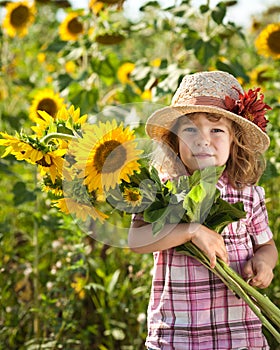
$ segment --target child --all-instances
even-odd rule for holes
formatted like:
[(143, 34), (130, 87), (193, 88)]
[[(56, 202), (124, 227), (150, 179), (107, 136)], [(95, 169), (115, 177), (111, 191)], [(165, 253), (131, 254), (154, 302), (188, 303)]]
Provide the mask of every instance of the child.
[(135, 215), (129, 233), (129, 245), (135, 252), (144, 253), (154, 252), (154, 264), (152, 288), (148, 311), (148, 333), (146, 344), (148, 349), (180, 350), (193, 349), (269, 349), (268, 344), (262, 333), (261, 323), (244, 301), (238, 298), (224, 285), (222, 281), (194, 259), (176, 251), (174, 247), (191, 241), (209, 257), (212, 267), (215, 267), (217, 256), (227, 263), (244, 277), (252, 285), (263, 289), (270, 285), (278, 256), (268, 221), (263, 189), (255, 184), (265, 168), (261, 156), (269, 145), (269, 139), (265, 131), (267, 121), (264, 116), (265, 110), (270, 107), (263, 103), (263, 96), (256, 102), (257, 91), (249, 90), (248, 94), (244, 94), (238, 81), (230, 74), (219, 71), (197, 73), (185, 76), (173, 98), (171, 106), (158, 110), (148, 119), (146, 127), (147, 134), (153, 139), (164, 144), (156, 157), (158, 163), (160, 154), (163, 161), (162, 170), (174, 176), (182, 174), (182, 169), (178, 166), (178, 158), (183, 165), (185, 174), (191, 174), (196, 170), (211, 166), (227, 166), (217, 185), (223, 199), (231, 203), (243, 200), (246, 218), (228, 225), (221, 235), (198, 223), (166, 225), (157, 236), (153, 237), (150, 224), (146, 224), (140, 214)]

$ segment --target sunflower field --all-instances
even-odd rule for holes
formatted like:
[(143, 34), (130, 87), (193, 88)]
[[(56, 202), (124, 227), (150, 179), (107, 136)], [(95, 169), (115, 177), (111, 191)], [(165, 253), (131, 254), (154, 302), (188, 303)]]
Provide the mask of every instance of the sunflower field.
[[(60, 184), (63, 164), (68, 148), (76, 150), (71, 138), (81, 133), (81, 128), (93, 124), (80, 145), (84, 153), (78, 153), (76, 157), (83, 164), (94, 135), (104, 135), (110, 131), (111, 139), (103, 138), (103, 144), (113, 148), (116, 144), (126, 147), (126, 152), (116, 154), (119, 160), (127, 154), (127, 175), (138, 169), (134, 159), (136, 152), (132, 145), (125, 146), (134, 138), (146, 144), (145, 121), (153, 111), (168, 104), (181, 79), (185, 74), (198, 71), (219, 69), (234, 74), (246, 88), (261, 87), (270, 106), (268, 132), (271, 139), (271, 146), (265, 155), (267, 168), (259, 183), (265, 188), (270, 224), (277, 245), (280, 250), (280, 132), (278, 116), (280, 112), (280, 7), (276, 5), (267, 8), (263, 13), (248, 19), (248, 25), (244, 28), (226, 18), (229, 8), (237, 6), (238, 1), (222, 1), (214, 5), (208, 0), (198, 6), (195, 0), (170, 0), (168, 6), (158, 1), (148, 1), (139, 10), (139, 14), (133, 19), (128, 15), (127, 4), (130, 0), (90, 0), (85, 8), (75, 9), (71, 0), (38, 0), (0, 1), (0, 156), (1, 205), (0, 210), (0, 349), (29, 350), (41, 349), (88, 350), (143, 350), (146, 334), (146, 314), (151, 282), (152, 254), (136, 254), (127, 249), (126, 236), (130, 221), (130, 215), (118, 216), (113, 212), (109, 223), (104, 222), (106, 215), (92, 206), (103, 195), (94, 192), (100, 166), (104, 163), (108, 150), (94, 154), (92, 161), (94, 172), (87, 172), (87, 185), (94, 194), (94, 203), (83, 202), (84, 194), (68, 172), (72, 186), (69, 191), (76, 194), (74, 200), (65, 198), (65, 188)], [(274, 282), (263, 292), (280, 308), (280, 267), (276, 266)], [(105, 186), (109, 187), (116, 175), (116, 165), (112, 160), (105, 170), (111, 173)], [(128, 192), (126, 201), (139, 201), (139, 193)], [(272, 349), (280, 348), (271, 335), (266, 334)], [(74, 159), (67, 157), (68, 165), (75, 167)], [(115, 132), (111, 132), (115, 122), (119, 125)]]

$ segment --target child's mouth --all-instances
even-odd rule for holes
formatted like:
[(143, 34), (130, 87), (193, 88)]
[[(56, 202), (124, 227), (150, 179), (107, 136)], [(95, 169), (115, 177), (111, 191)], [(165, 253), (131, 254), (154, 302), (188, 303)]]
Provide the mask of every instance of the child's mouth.
[(205, 153), (199, 153), (192, 155), (196, 158), (202, 159), (207, 158), (213, 157), (213, 154)]

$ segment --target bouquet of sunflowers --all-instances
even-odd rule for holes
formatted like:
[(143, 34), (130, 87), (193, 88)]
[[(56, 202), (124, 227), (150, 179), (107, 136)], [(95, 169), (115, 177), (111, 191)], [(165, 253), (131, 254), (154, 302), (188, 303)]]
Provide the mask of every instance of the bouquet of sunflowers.
[[(36, 166), (41, 176), (42, 190), (52, 193), (53, 205), (66, 214), (74, 215), (83, 221), (90, 220), (106, 222), (113, 212), (122, 215), (127, 214), (142, 213), (146, 222), (151, 223), (154, 236), (158, 233), (166, 223), (193, 222), (200, 222), (219, 233), (230, 223), (246, 216), (241, 203), (230, 204), (221, 199), (216, 184), (224, 169), (223, 167), (211, 167), (195, 172), (190, 176), (182, 176), (162, 182), (156, 169), (149, 165), (149, 160), (143, 149), (139, 149), (134, 131), (122, 124), (117, 124), (116, 120), (93, 124), (87, 123), (87, 115), (80, 116), (80, 111), (72, 106), (68, 109), (62, 107), (54, 118), (44, 111), (38, 111), (38, 115), (34, 119), (35, 124), (32, 128), (34, 135), (28, 135), (22, 132), (14, 136), (1, 132), (0, 144), (6, 148), (3, 156), (11, 154), (18, 160), (23, 160)], [(210, 267), (209, 259), (190, 241), (176, 248), (180, 252), (196, 259), (220, 278), (232, 292), (245, 301), (260, 319), (262, 323), (280, 344), (280, 311), (267, 297), (260, 293), (221, 260), (217, 261), (215, 268)]]

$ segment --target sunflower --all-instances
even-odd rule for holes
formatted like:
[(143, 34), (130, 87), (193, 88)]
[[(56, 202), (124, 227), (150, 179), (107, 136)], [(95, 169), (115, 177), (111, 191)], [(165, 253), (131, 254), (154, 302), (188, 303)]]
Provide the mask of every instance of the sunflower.
[(89, 0), (89, 9), (96, 15), (103, 9), (104, 5), (104, 3), (100, 1), (96, 0)]
[(73, 41), (77, 40), (80, 35), (84, 33), (84, 28), (82, 23), (79, 18), (80, 13), (76, 12), (70, 12), (62, 22), (59, 27), (59, 33), (61, 40), (66, 41)]
[(65, 149), (58, 149), (58, 150), (46, 152), (46, 153), (42, 152), (42, 154), (41, 158), (36, 161), (36, 163), (39, 167), (40, 172), (43, 176), (47, 174), (49, 175), (51, 180), (53, 184), (55, 184), (57, 177), (59, 180), (62, 176), (63, 164), (64, 160), (63, 157), (65, 154), (67, 150)]
[(63, 170), (63, 198), (58, 199), (53, 201), (54, 206), (60, 209), (60, 211), (66, 214), (74, 214), (78, 218), (85, 222), (88, 217), (90, 217), (94, 220), (98, 220), (102, 222), (109, 217), (97, 208), (101, 205), (103, 206), (105, 202), (105, 197), (102, 191), (98, 189), (93, 191), (89, 191), (87, 187), (83, 184), (83, 180), (77, 177), (75, 170), (69, 162), (65, 161), (65, 164)]
[(62, 179), (63, 178), (56, 178), (54, 184), (52, 181), (49, 174), (48, 174), (44, 176), (42, 186), (42, 191), (46, 192), (50, 192), (56, 196), (58, 197), (62, 197), (63, 196)]
[(118, 44), (124, 40), (125, 39), (125, 35), (121, 33), (117, 32), (107, 33), (101, 33), (100, 31), (100, 34), (96, 35), (95, 40), (97, 42), (104, 45), (113, 45)]
[(151, 101), (152, 99), (152, 91), (149, 89), (144, 90), (141, 94), (141, 98), (144, 100), (146, 100)]
[(82, 125), (86, 122), (87, 118), (87, 115), (80, 116), (80, 108), (75, 109), (73, 105), (68, 109), (67, 109), (64, 107), (59, 110), (57, 114), (57, 120), (62, 121), (69, 123), (69, 126), (78, 125)]
[(36, 124), (36, 126), (32, 126), (31, 128), (36, 134), (39, 138), (41, 138), (45, 135), (46, 135), (51, 128), (52, 132), (56, 132), (57, 130), (54, 119), (51, 115), (44, 111), (37, 111), (36, 116), (34, 113), (33, 116), (33, 120)]
[(161, 63), (161, 59), (159, 58), (155, 58), (157, 59), (153, 59), (150, 63), (151, 66), (156, 68), (160, 67)]
[(250, 72), (249, 73), (250, 81), (250, 85), (254, 86), (258, 86), (262, 85), (267, 82), (271, 80), (270, 76), (271, 70), (269, 65), (261, 65), (257, 67)]
[(126, 203), (128, 203), (130, 206), (135, 207), (141, 204), (142, 202), (143, 197), (141, 193), (140, 189), (136, 188), (124, 188), (123, 197)]
[(98, 188), (107, 190), (110, 188), (115, 188), (122, 180), (130, 182), (129, 176), (141, 168), (137, 162), (142, 151), (136, 149), (135, 137), (132, 131), (127, 127), (125, 130), (121, 124), (119, 127), (114, 119), (111, 123), (107, 120), (106, 124), (100, 122), (99, 125), (85, 125), (83, 138), (77, 140), (72, 142), (69, 148), (71, 154), (75, 157), (76, 161), (75, 167), (80, 173), (80, 177), (84, 178), (84, 182), (88, 187), (90, 192)]
[(124, 0), (89, 0), (89, 7), (94, 14), (96, 15), (104, 8), (104, 4), (106, 6), (118, 5), (118, 9), (121, 9), (123, 4)]
[(77, 295), (78, 295), (79, 299), (84, 299), (86, 294), (85, 295), (85, 291), (84, 287), (86, 286), (87, 281), (86, 277), (77, 275), (75, 275), (73, 279), (74, 280), (71, 284), (71, 286), (74, 290)]
[(42, 63), (46, 62), (46, 54), (42, 52), (40, 52), (39, 54), (38, 52), (37, 59), (39, 63)]
[(76, 65), (73, 61), (69, 61), (67, 62), (66, 62), (64, 67), (66, 72), (69, 74), (72, 74), (76, 72)]
[(273, 58), (278, 59), (280, 58), (280, 23), (273, 23), (275, 24), (270, 24), (260, 33), (255, 42), (255, 43), (258, 53), (264, 56)]
[(253, 18), (250, 30), (251, 30), (252, 33), (256, 33), (261, 27), (261, 22), (255, 18)]
[(8, 93), (7, 88), (3, 80), (2, 82), (0, 79), (0, 101), (1, 101), (5, 100), (8, 96)]
[(48, 133), (49, 129), (52, 132), (56, 132), (73, 135), (74, 132), (80, 130), (81, 126), (85, 123), (87, 119), (87, 115), (80, 116), (80, 108), (75, 109), (73, 105), (68, 109), (66, 109), (65, 106), (61, 107), (57, 112), (55, 120), (49, 113), (42, 111), (37, 111), (39, 116), (35, 116), (33, 120), (37, 125), (30, 128), (35, 132), (38, 137), (41, 137)]
[(70, 198), (64, 197), (53, 202), (55, 207), (57, 207), (62, 212), (66, 214), (74, 214), (77, 218), (83, 220), (81, 221), (86, 221), (88, 217), (90, 217), (94, 220), (98, 220), (102, 223), (109, 217), (96, 208), (94, 206), (87, 203), (84, 204), (77, 200)]
[(127, 84), (131, 82), (130, 78), (130, 74), (131, 74), (135, 67), (135, 64), (130, 62), (125, 62), (127, 63), (122, 64), (119, 68), (117, 72), (117, 76), (120, 82), (124, 84)]
[(20, 38), (26, 35), (28, 31), (28, 27), (34, 22), (34, 18), (36, 11), (34, 5), (30, 5), (29, 1), (22, 1), (18, 2), (8, 2), (6, 6), (6, 14), (2, 24), (7, 33), (11, 37), (15, 37), (17, 34)]
[(37, 111), (44, 111), (48, 113), (51, 117), (55, 119), (58, 112), (63, 106), (65, 106), (63, 98), (60, 97), (58, 93), (55, 93), (52, 89), (48, 88), (41, 90), (35, 95), (30, 108), (30, 116), (31, 120), (35, 121), (36, 117), (40, 117), (40, 115)]
[[(29, 144), (20, 139), (19, 135), (13, 136), (3, 132), (0, 132), (0, 134), (3, 138), (4, 139), (0, 139), (0, 146), (5, 146), (6, 148), (5, 152), (3, 153), (2, 158), (6, 157), (9, 153), (10, 154), (14, 155), (17, 159), (22, 160), (26, 157), (31, 163), (35, 164), (36, 159), (36, 154), (32, 153), (33, 149), (33, 147)], [(35, 158), (35, 161), (32, 162), (29, 157), (31, 153), (34, 160)]]
[(0, 135), (4, 138), (0, 140), (0, 145), (5, 146), (6, 150), (2, 156), (3, 157), (8, 156), (6, 155), (11, 154), (15, 156), (17, 160), (24, 160), (29, 163), (38, 165), (42, 175), (49, 174), (51, 179), (52, 183), (55, 183), (56, 177), (62, 177), (63, 161), (62, 157), (66, 154), (67, 149), (59, 149), (52, 151), (44, 149), (45, 147), (39, 143), (39, 141), (30, 137), (26, 137), (26, 140), (21, 139), (18, 135), (14, 136), (9, 135), (6, 133), (1, 132)]

